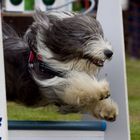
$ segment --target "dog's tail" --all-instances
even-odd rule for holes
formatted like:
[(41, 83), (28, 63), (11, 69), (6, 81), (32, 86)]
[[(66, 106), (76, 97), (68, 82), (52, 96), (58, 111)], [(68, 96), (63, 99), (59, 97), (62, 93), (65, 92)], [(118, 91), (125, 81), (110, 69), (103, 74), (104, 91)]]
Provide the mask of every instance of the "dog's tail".
[(3, 40), (10, 38), (19, 38), (18, 34), (16, 32), (13, 28), (3, 21), (2, 24)]

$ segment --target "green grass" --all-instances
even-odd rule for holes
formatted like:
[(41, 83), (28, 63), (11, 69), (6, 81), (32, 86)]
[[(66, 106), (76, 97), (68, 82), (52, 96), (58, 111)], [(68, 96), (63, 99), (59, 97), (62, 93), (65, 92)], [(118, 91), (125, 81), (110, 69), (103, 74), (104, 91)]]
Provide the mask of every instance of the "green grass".
[(127, 78), (128, 88), (129, 102), (129, 106), (130, 122), (131, 134), (131, 138), (132, 140), (136, 140), (140, 139), (140, 61), (133, 60), (127, 59)]
[[(139, 140), (140, 138), (140, 61), (133, 61), (129, 59), (127, 59), (127, 64), (126, 62), (127, 70), (127, 78), (128, 84), (129, 102), (130, 121), (131, 134), (132, 140)], [(58, 113), (57, 112), (57, 108), (53, 106), (44, 107), (40, 108), (27, 108), (23, 106), (18, 105), (14, 103), (8, 103), (8, 118), (12, 120), (52, 120), (80, 120), (81, 116), (81, 115), (78, 114), (62, 115)]]
[(33, 108), (27, 107), (17, 104), (13, 103), (14, 102), (9, 102), (8, 105), (8, 116), (9, 120), (80, 120), (81, 116), (80, 114), (73, 114), (67, 115), (63, 115), (57, 112), (57, 108), (54, 106), (50, 106), (37, 108)]

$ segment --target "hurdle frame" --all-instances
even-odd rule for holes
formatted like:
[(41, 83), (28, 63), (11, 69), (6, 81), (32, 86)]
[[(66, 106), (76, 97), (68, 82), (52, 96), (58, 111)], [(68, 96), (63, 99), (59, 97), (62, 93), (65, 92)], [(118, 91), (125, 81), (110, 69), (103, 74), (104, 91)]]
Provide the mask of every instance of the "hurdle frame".
[(123, 27), (122, 14), (121, 1), (119, 0), (108, 0), (109, 6), (105, 0), (99, 0), (98, 11), (97, 18), (100, 22), (103, 28), (105, 36), (111, 43), (113, 47), (114, 52), (113, 59), (103, 68), (101, 73), (101, 77), (107, 77), (110, 83), (111, 93), (112, 98), (117, 102), (119, 109), (119, 115), (116, 121), (112, 124), (108, 122), (107, 125), (107, 130), (105, 134), (105, 140), (119, 140), (117, 139), (124, 140), (130, 140), (130, 130), (129, 121), (128, 100), (128, 94), (127, 87), (126, 70), (125, 55), (124, 46), (124, 40)]
[(9, 139), (8, 138), (8, 134), (7, 123), (7, 111), (6, 100), (6, 96), (5, 83), (5, 79), (4, 64), (4, 59), (3, 48), (2, 33), (2, 29), (1, 14), (1, 1), (0, 3), (0, 68), (1, 66), (0, 71), (0, 94), (1, 92), (0, 99), (0, 140), (6, 139), (5, 140)]

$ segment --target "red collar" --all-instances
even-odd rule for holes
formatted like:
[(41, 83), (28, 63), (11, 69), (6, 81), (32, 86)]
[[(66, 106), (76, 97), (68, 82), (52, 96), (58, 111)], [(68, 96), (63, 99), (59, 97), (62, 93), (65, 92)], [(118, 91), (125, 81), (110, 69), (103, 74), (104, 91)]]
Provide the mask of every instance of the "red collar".
[(42, 56), (39, 54), (38, 53), (37, 57), (33, 51), (30, 51), (29, 58), (29, 63), (33, 63), (36, 58), (38, 59), (36, 60), (42, 61)]
[(28, 63), (30, 64), (28, 66), (30, 67), (28, 68), (34, 70), (39, 69), (36, 71), (40, 73), (37, 74), (43, 75), (44, 79), (46, 76), (47, 74), (47, 78), (53, 78), (55, 76), (63, 77), (64, 76), (64, 72), (57, 71), (51, 67), (46, 63), (43, 62), (42, 57), (40, 54), (36, 55), (33, 51), (30, 51)]

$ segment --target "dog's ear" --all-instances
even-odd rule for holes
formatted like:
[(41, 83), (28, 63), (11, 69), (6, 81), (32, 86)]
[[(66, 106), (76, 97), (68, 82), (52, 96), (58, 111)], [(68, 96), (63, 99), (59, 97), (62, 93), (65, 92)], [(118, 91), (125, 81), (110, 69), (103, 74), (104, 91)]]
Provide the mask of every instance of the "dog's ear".
[(46, 13), (42, 12), (40, 9), (36, 9), (34, 14), (33, 17), (36, 23), (39, 23), (37, 24), (45, 26), (46, 29), (48, 29), (50, 25), (50, 23), (49, 18), (48, 18)]

